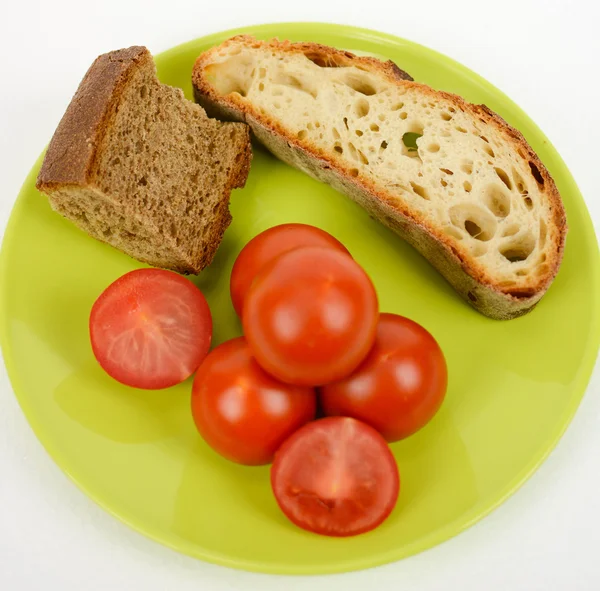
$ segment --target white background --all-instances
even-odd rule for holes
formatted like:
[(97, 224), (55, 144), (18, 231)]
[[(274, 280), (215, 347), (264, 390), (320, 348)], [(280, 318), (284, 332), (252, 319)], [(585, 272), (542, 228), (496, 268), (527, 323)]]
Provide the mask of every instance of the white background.
[[(378, 29), (425, 44), (462, 62), (502, 89), (531, 115), (564, 157), (584, 195), (598, 231), (600, 227), (599, 169), (600, 87), (598, 80), (600, 8), (594, 0), (412, 0), (380, 0), (220, 1), (45, 0), (19, 3), (1, 0), (0, 70), (0, 234), (24, 177), (50, 137), (82, 75), (97, 54), (124, 46), (144, 43), (155, 53), (187, 40), (224, 29), (258, 23), (296, 20), (336, 22)], [(4, 368), (0, 363), (0, 590), (12, 591), (47, 589), (76, 590), (248, 590), (361, 589), (495, 591), (597, 591), (600, 587), (600, 376), (598, 367), (580, 409), (562, 441), (543, 466), (518, 493), (486, 519), (459, 536), (431, 550), (398, 563), (363, 572), (318, 578), (287, 578), (248, 574), (210, 565), (177, 554), (133, 532), (93, 504), (61, 473), (34, 437), (13, 396)]]

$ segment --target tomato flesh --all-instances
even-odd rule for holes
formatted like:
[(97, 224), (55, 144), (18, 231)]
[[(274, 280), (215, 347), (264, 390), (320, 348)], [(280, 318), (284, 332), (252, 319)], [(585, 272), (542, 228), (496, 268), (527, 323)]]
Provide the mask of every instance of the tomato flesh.
[(209, 307), (201, 291), (187, 279), (173, 272), (159, 269), (138, 269), (124, 275), (111, 284), (98, 298), (92, 307), (89, 323), (90, 338), (93, 352), (99, 363), (108, 374), (121, 383), (138, 388), (159, 389), (176, 385), (191, 376), (196, 370), (209, 351), (212, 335), (212, 321)]
[(320, 391), (321, 406), (326, 415), (350, 416), (363, 421), (375, 428), (390, 442), (410, 436), (427, 424), (439, 409), (444, 399), (447, 387), (447, 367), (442, 351), (433, 336), (420, 325), (407, 318), (392, 314), (381, 314), (374, 345), (368, 356), (352, 375), (340, 381), (326, 385)]
[(369, 426), (352, 418), (340, 417), (331, 417), (314, 421), (295, 432), (277, 451), (271, 471), (271, 484), (277, 502), (285, 515), (297, 526), (315, 533), (332, 536), (348, 536), (360, 534), (375, 528), (387, 518), (396, 504), (400, 483), (398, 468), (389, 447), (379, 433)]
[(311, 388), (283, 384), (263, 371), (253, 358), (245, 339), (241, 337), (224, 343), (212, 351), (201, 365), (194, 380), (192, 398), (192, 413), (197, 429), (208, 444), (218, 453), (232, 461), (248, 465), (270, 464), (276, 451), (283, 441), (297, 429), (315, 417), (316, 409), (316, 392)]
[(277, 257), (262, 269), (254, 280), (245, 300), (242, 322), (250, 346), (259, 364), (267, 371), (282, 381), (293, 384), (317, 386), (338, 380), (348, 375), (362, 362), (373, 344), (379, 314), (377, 297), (373, 284), (362, 268), (350, 257), (336, 250), (313, 247), (297, 249)]
[(240, 252), (234, 264), (230, 280), (230, 290), (232, 302), (238, 316), (242, 317), (243, 303), (252, 282), (259, 271), (269, 262), (280, 255), (300, 247), (315, 246), (332, 248), (350, 255), (344, 245), (328, 233), (316, 227), (298, 223), (287, 223), (270, 228), (250, 240)]

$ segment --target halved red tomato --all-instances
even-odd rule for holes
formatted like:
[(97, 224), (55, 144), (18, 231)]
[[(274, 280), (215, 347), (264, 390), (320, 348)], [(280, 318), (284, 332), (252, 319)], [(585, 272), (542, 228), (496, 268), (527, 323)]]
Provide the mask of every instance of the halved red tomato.
[(304, 529), (320, 534), (332, 536), (350, 536), (366, 532), (378, 526), (389, 516), (396, 503), (400, 487), (399, 473), (394, 457), (382, 436), (373, 428), (355, 419), (344, 417), (330, 417), (309, 423), (290, 436), (277, 452), (271, 470), (271, 482), (276, 501), (286, 516), (295, 524)]
[(138, 269), (125, 274), (110, 285), (98, 298), (92, 308), (89, 323), (92, 350), (97, 360), (107, 373), (121, 383), (138, 388), (157, 389), (165, 388), (182, 382), (194, 373), (209, 351), (212, 335), (212, 321), (209, 307), (203, 293), (187, 279), (173, 272), (159, 269)]

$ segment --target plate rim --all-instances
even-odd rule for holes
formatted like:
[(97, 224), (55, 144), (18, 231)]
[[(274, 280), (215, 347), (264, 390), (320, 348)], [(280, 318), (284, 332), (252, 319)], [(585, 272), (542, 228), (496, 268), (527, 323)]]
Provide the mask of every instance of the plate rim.
[[(338, 560), (332, 565), (300, 565), (284, 562), (265, 565), (257, 561), (234, 559), (222, 554), (213, 552), (179, 537), (177, 544), (172, 536), (167, 536), (142, 522), (118, 513), (68, 469), (61, 453), (44, 434), (44, 429), (35, 418), (21, 384), (9, 337), (9, 320), (7, 312), (9, 252), (23, 207), (23, 193), (35, 178), (45, 152), (45, 148), (26, 177), (11, 210), (0, 249), (0, 347), (11, 387), (25, 417), (35, 435), (54, 462), (82, 492), (111, 515), (138, 533), (178, 552), (218, 565), (260, 573), (296, 575), (341, 573), (374, 567), (403, 559), (438, 545), (454, 537), (488, 515), (515, 493), (537, 470), (555, 448), (570, 424), (585, 394), (597, 358), (600, 345), (600, 302), (592, 309), (588, 342), (576, 376), (570, 390), (578, 394), (572, 396), (559, 422), (560, 426), (548, 441), (543, 453), (535, 457), (504, 487), (495, 500), (482, 507), (478, 504), (452, 521), (411, 543), (363, 559), (350, 561)], [(573, 176), (555, 147), (527, 113), (499, 89), (468, 67), (438, 51), (404, 38), (371, 29), (349, 25), (307, 21), (274, 22), (238, 27), (201, 36), (176, 45), (155, 55), (156, 63), (188, 50), (200, 40), (208, 44), (215, 44), (225, 38), (244, 33), (271, 37), (273, 27), (305, 29), (311, 28), (310, 34), (333, 33), (351, 38), (407, 48), (419, 53), (425, 53), (465, 73), (500, 99), (507, 101), (538, 137), (546, 142), (555, 160), (555, 165), (573, 188), (572, 197), (582, 209), (582, 220), (588, 237), (595, 242), (593, 257), (600, 262), (600, 255), (597, 239), (587, 206)], [(591, 290), (600, 293), (600, 263), (590, 277)]]

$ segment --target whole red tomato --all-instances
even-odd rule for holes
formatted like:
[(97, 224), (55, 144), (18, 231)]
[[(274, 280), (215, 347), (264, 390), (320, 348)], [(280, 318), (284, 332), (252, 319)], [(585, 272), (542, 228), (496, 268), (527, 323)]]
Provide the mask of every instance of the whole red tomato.
[(242, 315), (244, 298), (253, 280), (259, 271), (270, 261), (282, 254), (300, 247), (315, 246), (333, 248), (349, 255), (347, 249), (335, 238), (326, 232), (316, 227), (298, 223), (287, 223), (270, 228), (256, 236), (246, 244), (239, 254), (234, 264), (230, 280), (230, 290), (232, 302), (238, 316)]
[(379, 314), (377, 297), (373, 284), (363, 269), (348, 255), (330, 248), (307, 247), (294, 250), (279, 256), (264, 267), (255, 278), (245, 299), (242, 321), (245, 334), (254, 355), (261, 366), (268, 372), (286, 383), (315, 386), (338, 380), (350, 374), (363, 360), (373, 344)]
[(444, 399), (447, 386), (447, 367), (442, 351), (433, 336), (420, 325), (406, 318), (392, 314), (381, 314), (374, 346), (368, 356), (353, 374), (342, 380), (327, 385), (321, 389), (320, 401), (325, 415), (340, 415), (354, 417), (367, 423), (376, 429), (390, 442), (404, 438), (418, 431), (436, 414)]
[(266, 464), (272, 461), (275, 452), (286, 438), (307, 422), (315, 418), (316, 406), (316, 395), (314, 389), (281, 383), (263, 371), (253, 358), (245, 339), (241, 337), (222, 344), (214, 349), (203, 362), (194, 379), (191, 404), (193, 417), (198, 430), (207, 443), (221, 455), (235, 462), (250, 465)]

